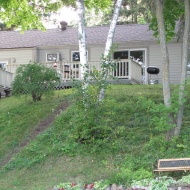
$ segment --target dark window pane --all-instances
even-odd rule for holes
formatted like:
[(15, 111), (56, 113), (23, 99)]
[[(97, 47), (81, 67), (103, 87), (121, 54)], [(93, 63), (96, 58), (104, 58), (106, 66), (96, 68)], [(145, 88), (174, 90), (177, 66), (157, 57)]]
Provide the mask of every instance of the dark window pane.
[(73, 52), (72, 55), (72, 61), (80, 61), (80, 53), (78, 52)]
[(128, 59), (128, 51), (116, 51), (118, 52), (114, 52), (114, 57), (113, 55), (114, 59)]
[(144, 62), (143, 57), (144, 59), (144, 51), (142, 50), (137, 50), (135, 51), (130, 51), (130, 56), (131, 58), (136, 60), (140, 62)]

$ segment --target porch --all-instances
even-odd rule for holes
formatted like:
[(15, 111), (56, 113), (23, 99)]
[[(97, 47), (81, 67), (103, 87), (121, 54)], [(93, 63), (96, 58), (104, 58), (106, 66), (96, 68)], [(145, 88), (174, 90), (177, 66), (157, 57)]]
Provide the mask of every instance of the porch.
[[(142, 69), (141, 65), (138, 63), (134, 61), (129, 59), (125, 59), (125, 60), (116, 61), (115, 64), (115, 68), (114, 70), (110, 70), (108, 71), (110, 75), (111, 76), (115, 78), (118, 83), (122, 83), (126, 84), (131, 83), (141, 83)], [(57, 72), (59, 74), (60, 80), (60, 85), (70, 85), (71, 81), (74, 79), (80, 80), (81, 78), (81, 66), (79, 62), (51, 62), (47, 63), (42, 63), (45, 65), (50, 68), (54, 68)], [(96, 61), (92, 62), (88, 62), (89, 67), (87, 71), (92, 72), (95, 67), (99, 72), (101, 69), (100, 64), (101, 63)], [(15, 76), (16, 69), (21, 65), (19, 64), (10, 64), (6, 65), (6, 71), (14, 74)]]
[[(110, 70), (108, 71), (109, 75), (117, 79), (126, 79), (131, 80), (137, 83), (141, 83), (141, 73), (142, 69), (141, 66), (137, 63), (131, 60), (123, 60), (119, 61), (116, 61), (115, 64), (115, 68), (114, 70)], [(51, 63), (47, 64), (48, 67), (52, 67), (57, 70), (58, 74), (60, 75), (61, 81), (65, 82), (66, 81), (71, 81), (72, 79), (76, 79), (80, 80), (81, 78), (81, 67), (80, 63), (75, 62), (65, 63), (61, 63), (57, 62), (59, 63)], [(88, 62), (88, 72), (93, 72), (94, 68), (99, 71), (101, 70), (100, 62)]]

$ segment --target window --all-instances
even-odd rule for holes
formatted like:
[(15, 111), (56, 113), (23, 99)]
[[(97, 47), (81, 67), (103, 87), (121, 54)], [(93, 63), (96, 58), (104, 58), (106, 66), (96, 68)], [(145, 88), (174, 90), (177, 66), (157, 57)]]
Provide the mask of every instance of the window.
[(120, 51), (114, 52), (113, 57), (115, 59), (128, 59), (128, 51), (124, 50), (126, 51)]
[(75, 61), (80, 61), (80, 53), (78, 52), (72, 52), (72, 59), (70, 60)]
[(6, 66), (6, 63), (0, 63), (0, 69), (1, 69), (5, 70)]
[(52, 62), (59, 61), (59, 53), (55, 53), (49, 54), (51, 53), (46, 53), (46, 61), (48, 62)]
[(6, 60), (4, 61), (0, 61), (0, 69), (6, 70), (6, 67), (8, 63), (8, 59), (6, 62)]
[(142, 50), (120, 50), (122, 51), (118, 51), (114, 52), (113, 57), (115, 59), (129, 59), (129, 54), (130, 56), (130, 58), (140, 62), (144, 62), (144, 51)]
[[(78, 51), (72, 51), (71, 54), (71, 61), (80, 61), (80, 52)], [(87, 58), (88, 60), (88, 53), (86, 50)]]
[(134, 50), (130, 51), (130, 58), (134, 60), (135, 61), (139, 62), (144, 63), (144, 56), (145, 52), (142, 50)]
[(73, 64), (73, 68), (79, 68), (79, 64)]

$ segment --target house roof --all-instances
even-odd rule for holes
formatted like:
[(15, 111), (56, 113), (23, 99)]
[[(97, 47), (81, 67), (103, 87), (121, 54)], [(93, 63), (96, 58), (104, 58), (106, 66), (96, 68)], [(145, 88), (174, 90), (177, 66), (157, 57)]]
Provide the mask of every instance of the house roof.
[[(78, 44), (78, 29), (76, 28), (66, 27), (68, 28), (62, 32), (59, 28), (53, 29), (49, 29), (45, 31), (36, 30), (32, 30), (26, 31), (22, 34), (17, 31), (0, 31), (0, 48), (26, 48), (40, 46), (52, 46), (69, 45), (73, 45)], [(114, 38), (114, 42), (132, 42), (153, 41), (157, 40), (153, 36), (153, 32), (148, 28), (148, 24), (142, 24), (144, 25), (136, 24), (130, 25), (117, 25), (116, 28)], [(105, 44), (107, 36), (109, 30), (109, 26), (97, 26), (93, 27), (86, 27), (86, 38), (87, 44)]]

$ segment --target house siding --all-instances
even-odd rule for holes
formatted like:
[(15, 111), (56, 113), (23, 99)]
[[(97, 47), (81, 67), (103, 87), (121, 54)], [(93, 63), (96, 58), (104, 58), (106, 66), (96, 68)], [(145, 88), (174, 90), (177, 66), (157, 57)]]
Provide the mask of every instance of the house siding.
[[(20, 49), (1, 49), (0, 54), (0, 60), (9, 60), (9, 64), (28, 64), (30, 60), (33, 60), (34, 56), (33, 57), (35, 49), (31, 48), (33, 49), (22, 49), (18, 48)], [(14, 57), (15, 61), (16, 62), (11, 62), (11, 58), (12, 60)]]
[(89, 56), (90, 61), (100, 61), (102, 56), (104, 52), (104, 47), (91, 47), (90, 50), (90, 58)]
[[(71, 56), (72, 51), (79, 51), (78, 39), (77, 37), (78, 35), (77, 28), (67, 27), (67, 30), (61, 32), (59, 28), (55, 29), (48, 30), (44, 32), (36, 30), (26, 31), (23, 35), (15, 31), (1, 31), (1, 35), (2, 39), (0, 42), (1, 51), (0, 52), (0, 60), (3, 64), (3, 62), (8, 63), (7, 70), (14, 73), (16, 69), (16, 65), (23, 64), (27, 64), (30, 60), (35, 61), (42, 63), (46, 63), (46, 53), (53, 54), (58, 52), (61, 56), (61, 60), (56, 62), (63, 63), (67, 63), (72, 61)], [(142, 49), (145, 53), (145, 81), (147, 84), (148, 78), (157, 79), (162, 83), (162, 59), (161, 55), (160, 46), (157, 42), (157, 39), (153, 37), (153, 34), (151, 30), (149, 30), (148, 24), (142, 25), (134, 24), (136, 25), (121, 25), (116, 27), (113, 43), (117, 46), (115, 51), (120, 50), (138, 50)], [(109, 26), (98, 26), (94, 27), (86, 27), (87, 39), (88, 62), (101, 62), (102, 55), (104, 52), (107, 36), (109, 30)], [(181, 65), (182, 43), (177, 43), (175, 38), (168, 44), (168, 48), (170, 57), (170, 75), (171, 83), (175, 84), (180, 82), (181, 69)], [(157, 75), (148, 75), (146, 70), (148, 66), (155, 66), (160, 69), (160, 73)], [(51, 64), (46, 64), (52, 66), (54, 62), (48, 62)]]
[[(181, 43), (170, 43), (169, 45), (168, 43), (168, 48), (170, 64), (170, 81), (172, 84), (176, 84), (180, 82), (181, 68)], [(161, 82), (162, 84), (162, 66), (163, 68), (160, 46), (161, 45), (158, 44), (154, 45), (150, 45), (149, 48), (149, 66), (154, 66), (159, 68), (160, 69), (160, 73), (157, 75), (149, 75), (148, 78), (151, 79), (158, 79), (160, 84)]]
[(47, 63), (46, 60), (46, 54), (49, 53), (49, 54), (58, 53), (62, 56), (60, 56), (60, 61), (62, 60), (64, 62), (69, 62), (71, 58), (70, 59), (71, 55), (70, 57), (71, 52), (70, 54), (71, 51), (70, 48), (66, 48), (62, 47), (64, 48), (58, 47), (60, 48), (56, 48), (42, 49), (38, 49), (38, 62), (43, 63)]
[(19, 48), (15, 49), (1, 49), (0, 54), (0, 61), (5, 61), (9, 64), (6, 65), (6, 70), (14, 74), (15, 74), (16, 70), (18, 67), (18, 65), (27, 64), (30, 62), (28, 61), (35, 61), (35, 48)]
[[(0, 54), (0, 60), (4, 61), (8, 59), (9, 65), (20, 64), (27, 64), (31, 60), (36, 61), (42, 63), (46, 63), (46, 53), (60, 53), (62, 60), (59, 60), (63, 63), (71, 62), (71, 51), (78, 51), (78, 45), (71, 45), (67, 46), (59, 46), (43, 47), (29, 48), (7, 49), (1, 49)], [(142, 48), (147, 50), (146, 52), (147, 58), (146, 60), (147, 66), (155, 66), (160, 69), (160, 73), (157, 75), (148, 75), (146, 71), (145, 72), (148, 79), (158, 79), (159, 83), (162, 83), (162, 60), (160, 48), (159, 44), (152, 43), (148, 46), (146, 42), (144, 46), (142, 44), (137, 48), (136, 44), (131, 44), (127, 43), (125, 44), (121, 44), (118, 46), (118, 50), (123, 49), (140, 49)], [(181, 69), (181, 65), (182, 43), (173, 43), (173, 42), (168, 44), (168, 47), (170, 59), (170, 79), (171, 83), (176, 84), (180, 82)], [(87, 48), (88, 52), (88, 61), (101, 61), (101, 58), (104, 51), (104, 45), (99, 46), (90, 44)], [(9, 71), (15, 73), (16, 67), (15, 68), (11, 66)], [(13, 57), (16, 61), (15, 63), (11, 62)]]
[[(47, 63), (46, 60), (46, 53), (60, 53), (62, 58), (62, 62), (71, 62), (71, 55), (72, 51), (79, 51), (78, 46), (70, 46), (68, 47), (50, 48), (43, 48), (45, 49), (39, 48), (38, 51), (38, 61), (41, 63)], [(88, 55), (88, 61), (97, 61), (101, 60), (102, 55), (104, 51), (104, 47), (87, 47)]]

